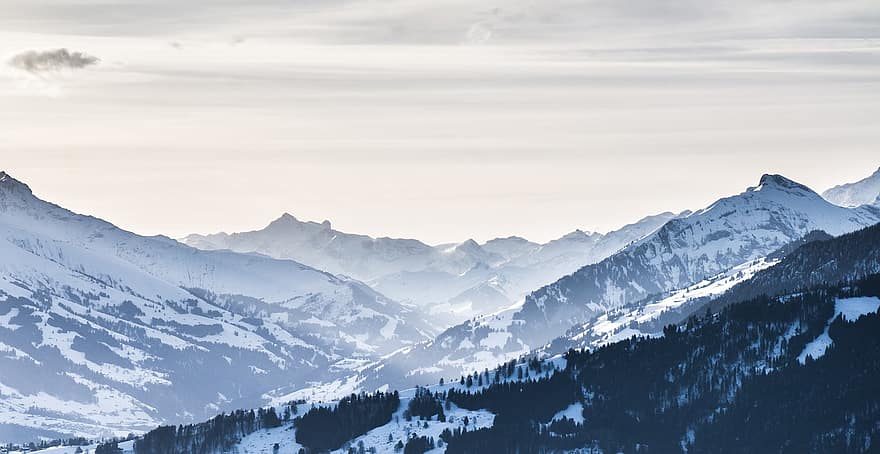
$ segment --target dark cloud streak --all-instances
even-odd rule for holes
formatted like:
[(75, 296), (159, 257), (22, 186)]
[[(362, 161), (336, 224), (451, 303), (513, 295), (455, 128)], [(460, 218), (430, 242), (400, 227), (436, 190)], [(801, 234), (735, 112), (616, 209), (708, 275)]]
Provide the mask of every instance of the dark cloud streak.
[(43, 51), (31, 50), (20, 53), (12, 57), (8, 62), (9, 65), (15, 68), (33, 73), (41, 73), (55, 71), (59, 71), (65, 69), (81, 69), (98, 63), (100, 59), (82, 52), (71, 52), (64, 48), (49, 50)]

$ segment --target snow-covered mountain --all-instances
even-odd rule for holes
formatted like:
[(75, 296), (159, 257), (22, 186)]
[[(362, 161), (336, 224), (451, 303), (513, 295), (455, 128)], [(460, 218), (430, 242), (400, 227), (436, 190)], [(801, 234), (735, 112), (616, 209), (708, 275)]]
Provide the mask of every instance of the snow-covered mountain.
[(672, 220), (652, 234), (602, 262), (584, 267), (575, 273), (530, 294), (516, 317), (520, 322), (513, 330), (534, 345), (548, 341), (546, 334), (566, 329), (574, 323), (583, 323), (601, 313), (654, 294), (680, 289), (736, 266), (765, 256), (814, 230), (821, 230), (836, 236), (880, 222), (880, 210), (869, 207), (847, 208), (831, 204), (809, 188), (779, 175), (762, 175), (758, 186), (749, 188), (741, 194), (721, 199), (709, 206), (686, 217)]
[(854, 207), (866, 204), (876, 204), (880, 205), (880, 168), (871, 175), (863, 179), (856, 182), (839, 185), (829, 189), (821, 194), (827, 200), (837, 205), (848, 207)]
[(499, 238), (480, 244), (471, 239), (461, 243), (432, 246), (412, 239), (375, 238), (333, 230), (328, 220), (321, 223), (301, 221), (286, 213), (262, 230), (230, 234), (190, 235), (182, 240), (189, 245), (206, 250), (231, 250), (241, 252), (256, 252), (277, 258), (292, 259), (333, 273), (350, 276), (368, 283), (376, 290), (396, 300), (415, 304), (430, 312), (442, 323), (453, 324), (472, 317), (506, 307), (521, 299), (529, 292), (576, 270), (584, 265), (598, 261), (648, 234), (676, 215), (670, 212), (648, 217), (607, 234), (587, 233), (578, 230), (545, 244), (539, 244), (517, 237)]
[(149, 427), (163, 420), (197, 418), (243, 403), (258, 404), (266, 390), (321, 377), (356, 360), (367, 361), (429, 337), (433, 329), (419, 312), (383, 296), (361, 282), (336, 276), (292, 261), (226, 251), (201, 251), (165, 237), (141, 237), (97, 218), (77, 214), (37, 198), (25, 184), (0, 171), (0, 429), (0, 435), (30, 430), (37, 434), (98, 434)]
[[(588, 265), (552, 284), (539, 289), (527, 296), (521, 307), (513, 307), (449, 328), (433, 340), (409, 347), (360, 372), (357, 378), (366, 390), (384, 384), (406, 387), (484, 368), (526, 354), (577, 327), (585, 334), (585, 346), (602, 344), (626, 328), (626, 317), (657, 316), (694, 298), (716, 294), (772, 263), (768, 255), (816, 229), (838, 235), (880, 222), (880, 210), (873, 207), (846, 208), (831, 204), (809, 188), (778, 175), (763, 175), (758, 185), (736, 195), (718, 200), (707, 208), (671, 220), (656, 231), (596, 264)], [(627, 307), (627, 313), (615, 314), (615, 309)], [(607, 323), (602, 324), (601, 316), (608, 317)]]

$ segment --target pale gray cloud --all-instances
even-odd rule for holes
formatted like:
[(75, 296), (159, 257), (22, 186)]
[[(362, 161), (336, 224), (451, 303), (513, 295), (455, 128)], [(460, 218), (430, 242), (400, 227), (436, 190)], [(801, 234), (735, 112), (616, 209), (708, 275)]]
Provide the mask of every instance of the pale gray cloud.
[(15, 68), (33, 73), (41, 73), (57, 71), (68, 69), (80, 69), (97, 64), (100, 60), (96, 57), (79, 51), (71, 52), (64, 48), (43, 51), (29, 50), (15, 55), (8, 61), (9, 65)]

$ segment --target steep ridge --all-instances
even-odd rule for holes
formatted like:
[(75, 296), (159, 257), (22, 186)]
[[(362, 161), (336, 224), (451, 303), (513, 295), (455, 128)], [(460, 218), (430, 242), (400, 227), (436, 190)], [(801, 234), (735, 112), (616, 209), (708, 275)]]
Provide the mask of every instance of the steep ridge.
[(0, 431), (97, 435), (143, 428), (167, 419), (176, 421), (205, 415), (235, 405), (260, 403), (265, 391), (310, 377), (323, 376), (354, 361), (366, 361), (427, 338), (433, 330), (418, 312), (382, 296), (361, 282), (345, 279), (292, 261), (223, 251), (201, 251), (164, 237), (143, 237), (118, 228), (105, 221), (69, 211), (35, 197), (29, 187), (4, 173), (0, 173), (0, 320)]
[(540, 345), (577, 323), (583, 323), (608, 310), (657, 294), (683, 288), (738, 265), (763, 257), (814, 230), (822, 230), (832, 235), (839, 235), (880, 222), (878, 211), (867, 208), (846, 208), (833, 205), (805, 186), (778, 175), (764, 175), (757, 186), (737, 195), (721, 199), (709, 206), (686, 217), (672, 220), (652, 234), (600, 263), (589, 265), (529, 295), (515, 318), (518, 322), (511, 330), (532, 345)]

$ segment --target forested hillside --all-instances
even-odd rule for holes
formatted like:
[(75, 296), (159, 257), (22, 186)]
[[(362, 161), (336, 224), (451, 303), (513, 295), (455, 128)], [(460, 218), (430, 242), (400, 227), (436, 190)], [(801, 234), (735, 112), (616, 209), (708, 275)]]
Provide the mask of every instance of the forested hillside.
[[(565, 356), (567, 363), (560, 379), (529, 381), (510, 390), (510, 385), (493, 385), (479, 392), (455, 394), (454, 403), (465, 408), (487, 408), (497, 413), (494, 427), (448, 437), (448, 452), (544, 452), (590, 446), (608, 452), (763, 452), (865, 452), (872, 448), (871, 440), (880, 434), (875, 422), (880, 418), (880, 318), (875, 311), (880, 304), (880, 276), (876, 275), (844, 287), (834, 285), (784, 297), (761, 297), (724, 308), (721, 313), (691, 318), (684, 326), (667, 326), (663, 338), (627, 340), (592, 351), (571, 351)], [(582, 421), (551, 425), (548, 416), (554, 410), (535, 405), (511, 405), (518, 401), (555, 402), (551, 397), (572, 384), (581, 391), (571, 399), (583, 403)], [(825, 334), (832, 340), (827, 350), (817, 349), (814, 344)], [(806, 350), (819, 358), (808, 357), (802, 365), (799, 359)]]

